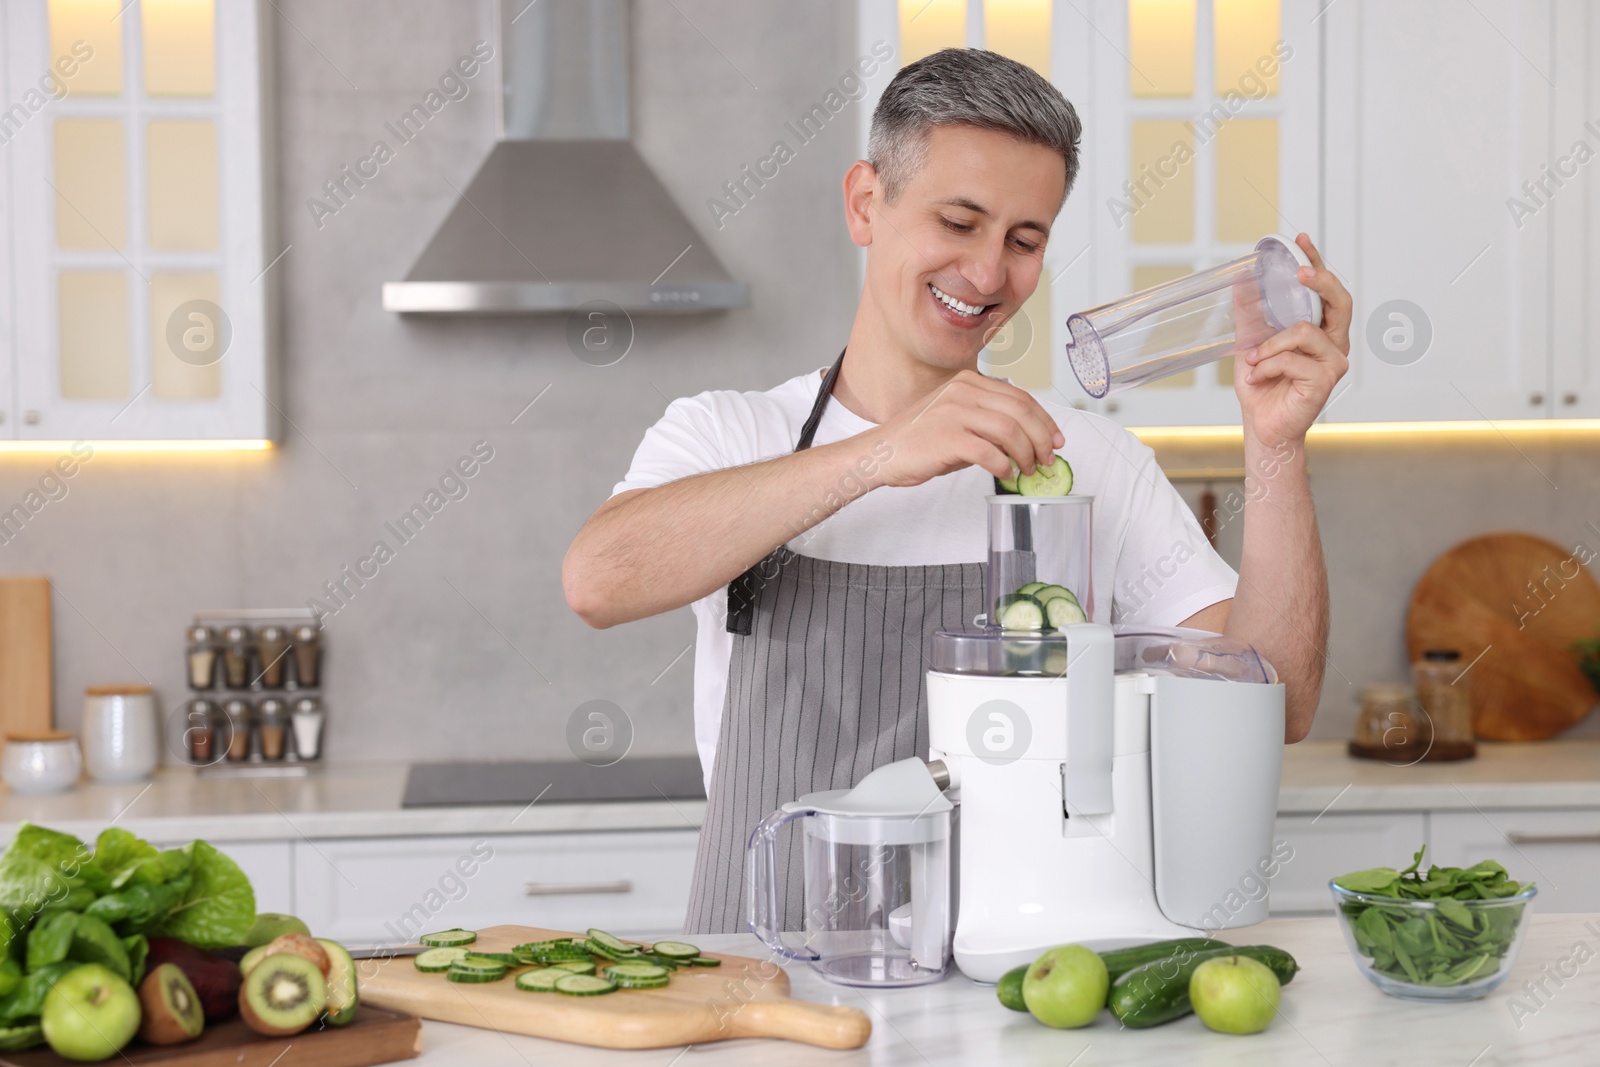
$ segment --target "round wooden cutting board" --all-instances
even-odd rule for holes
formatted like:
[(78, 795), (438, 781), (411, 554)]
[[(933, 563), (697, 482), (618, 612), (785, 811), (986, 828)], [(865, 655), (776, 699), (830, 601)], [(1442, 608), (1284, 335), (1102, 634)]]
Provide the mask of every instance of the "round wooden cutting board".
[(1573, 552), (1531, 535), (1502, 532), (1471, 539), (1445, 552), (1424, 572), (1411, 597), (1407, 628), (1408, 651), (1414, 663), (1426, 649), (1458, 649), (1471, 686), (1475, 734), (1486, 740), (1539, 740), (1548, 738), (1581, 721), (1600, 699), (1580, 669), (1571, 645), (1600, 631), (1600, 585)]

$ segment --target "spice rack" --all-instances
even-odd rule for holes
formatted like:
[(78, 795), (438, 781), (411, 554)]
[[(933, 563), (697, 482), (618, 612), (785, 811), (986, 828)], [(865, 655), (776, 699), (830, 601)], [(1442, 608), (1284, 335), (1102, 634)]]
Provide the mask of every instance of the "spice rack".
[(185, 760), (203, 773), (254, 776), (299, 776), (320, 765), (326, 714), (322, 696), (327, 638), (310, 608), (209, 610), (196, 613), (185, 637), (185, 675), (190, 694), (182, 710), (181, 752)]

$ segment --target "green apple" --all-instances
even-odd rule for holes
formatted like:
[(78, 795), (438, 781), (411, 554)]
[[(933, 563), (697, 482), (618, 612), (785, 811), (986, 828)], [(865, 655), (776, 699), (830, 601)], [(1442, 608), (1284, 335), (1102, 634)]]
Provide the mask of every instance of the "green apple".
[(298, 933), (310, 936), (310, 931), (304, 922), (295, 916), (278, 913), (258, 913), (251, 929), (240, 944), (252, 948), (266, 944), (286, 933)]
[(58, 1055), (76, 1061), (100, 1061), (115, 1055), (134, 1035), (141, 1022), (140, 1000), (130, 984), (108, 968), (99, 964), (85, 964), (72, 970), (55, 983), (43, 1002), (41, 1024), (45, 1039)]
[(1270, 969), (1256, 960), (1241, 956), (1226, 956), (1207, 960), (1198, 966), (1191, 977), (1189, 993), (1194, 1009), (1203, 1023), (1214, 1031), (1233, 1034), (1253, 1034), (1264, 1030), (1278, 1011), (1281, 996), (1279, 980)]
[(1037, 959), (1024, 976), (1022, 987), (1023, 998), (1029, 1012), (1042, 1023), (1057, 1028), (1075, 1028), (1089, 1024), (1105, 1005), (1109, 986), (1108, 972), (1102, 957), (1082, 945), (1065, 945), (1050, 949)]

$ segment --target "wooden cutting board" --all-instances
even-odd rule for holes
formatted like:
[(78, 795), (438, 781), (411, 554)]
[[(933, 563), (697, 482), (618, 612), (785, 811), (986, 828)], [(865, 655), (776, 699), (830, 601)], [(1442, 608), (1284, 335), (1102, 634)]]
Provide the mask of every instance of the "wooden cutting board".
[[(138, 1067), (291, 1067), (364, 1067), (417, 1057), (421, 1051), (422, 1029), (419, 1018), (363, 1004), (355, 1020), (345, 1027), (309, 1031), (286, 1037), (268, 1037), (254, 1033), (239, 1018), (208, 1026), (194, 1042), (174, 1046), (152, 1046), (136, 1040), (108, 1063)], [(19, 1053), (0, 1053), (0, 1067), (73, 1067), (74, 1063), (43, 1047)]]
[(1600, 699), (1580, 669), (1571, 645), (1600, 631), (1600, 585), (1570, 550), (1526, 534), (1500, 533), (1471, 539), (1445, 552), (1425, 572), (1411, 596), (1407, 627), (1407, 645), (1414, 663), (1426, 649), (1457, 649), (1468, 667), (1476, 736), (1491, 740), (1538, 740), (1548, 738), (1578, 723)]
[(53, 729), (51, 589), (48, 579), (41, 577), (0, 577), (0, 751), (4, 744), (4, 733), (43, 736)]
[[(430, 1019), (605, 1048), (630, 1049), (673, 1047), (735, 1038), (772, 1037), (837, 1049), (853, 1049), (865, 1043), (871, 1031), (870, 1021), (860, 1010), (790, 999), (788, 977), (776, 963), (737, 956), (719, 956), (722, 965), (712, 968), (685, 967), (673, 973), (668, 986), (585, 997), (517, 990), (511, 976), (489, 984), (450, 983), (443, 974), (419, 972), (409, 957), (381, 961), (374, 977), (362, 976), (360, 990), (363, 1001)], [(517, 944), (574, 934), (520, 926), (498, 926), (478, 931), (477, 950), (507, 952)]]

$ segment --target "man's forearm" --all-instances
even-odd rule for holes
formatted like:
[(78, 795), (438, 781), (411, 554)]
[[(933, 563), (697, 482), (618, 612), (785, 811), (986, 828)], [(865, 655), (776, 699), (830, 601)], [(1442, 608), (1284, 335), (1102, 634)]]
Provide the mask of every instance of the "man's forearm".
[(1274, 665), (1286, 687), (1287, 718), (1286, 740), (1301, 740), (1309, 730), (1319, 702), (1328, 635), (1328, 591), (1325, 565), (1310, 491), (1303, 443), (1296, 447), (1281, 445), (1274, 450), (1255, 441), (1246, 433), (1247, 498), (1239, 582), (1227, 623), (1227, 634), (1253, 644)]
[(563, 585), (569, 605), (592, 626), (609, 627), (686, 605), (722, 587), (779, 546), (805, 532), (874, 486), (885, 445), (859, 436), (750, 465), (709, 472), (619, 497), (598, 509), (574, 540), (563, 563)]

